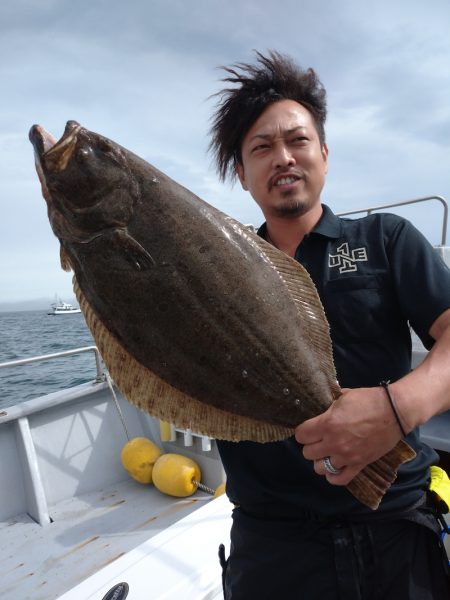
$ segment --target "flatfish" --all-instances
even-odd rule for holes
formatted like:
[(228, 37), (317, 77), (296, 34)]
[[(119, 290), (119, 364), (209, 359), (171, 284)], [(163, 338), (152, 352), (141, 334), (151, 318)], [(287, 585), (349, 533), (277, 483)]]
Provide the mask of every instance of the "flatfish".
[[(33, 126), (29, 135), (35, 149), (36, 164), (52, 228), (61, 243), (61, 266), (74, 272), (74, 289), (88, 325), (115, 383), (130, 402), (159, 418), (216, 438), (230, 440), (277, 441), (291, 436), (298, 424), (325, 411), (341, 393), (336, 378), (328, 325), (317, 291), (307, 272), (299, 263), (277, 250), (240, 223), (211, 206), (136, 155), (112, 141), (69, 120), (59, 142), (38, 125)], [(414, 452), (403, 440), (386, 456), (365, 468), (347, 487), (364, 504), (375, 509), (395, 477), (399, 464), (414, 457)]]

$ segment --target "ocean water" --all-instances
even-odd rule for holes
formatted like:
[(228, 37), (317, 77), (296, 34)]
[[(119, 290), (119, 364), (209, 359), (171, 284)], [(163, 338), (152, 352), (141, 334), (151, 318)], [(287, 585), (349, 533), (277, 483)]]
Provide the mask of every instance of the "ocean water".
[[(0, 312), (0, 363), (20, 359), (54, 353), (61, 351), (95, 345), (82, 314), (52, 316), (43, 311)], [(81, 383), (94, 380), (96, 376), (96, 367), (94, 353), (89, 352), (83, 354), (48, 360), (28, 365), (4, 368), (0, 368), (0, 409), (61, 389), (74, 386)]]

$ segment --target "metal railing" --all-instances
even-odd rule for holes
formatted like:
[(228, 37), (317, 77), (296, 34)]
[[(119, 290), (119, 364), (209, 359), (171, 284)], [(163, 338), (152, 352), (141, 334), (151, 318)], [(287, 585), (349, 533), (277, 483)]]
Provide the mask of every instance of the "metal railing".
[(443, 205), (443, 220), (441, 236), (441, 246), (446, 246), (448, 219), (448, 203), (444, 197), (436, 195), (436, 196), (421, 197), (421, 198), (397, 202), (389, 204), (373, 206), (356, 210), (347, 211), (336, 213), (339, 216), (344, 216), (362, 213), (370, 214), (374, 211), (380, 210), (428, 201), (436, 200)]
[(100, 382), (105, 380), (105, 370), (101, 356), (96, 346), (89, 346), (87, 347), (80, 348), (44, 355), (42, 355), (30, 358), (21, 359), (0, 363), (0, 368), (6, 368), (29, 364), (41, 361), (48, 360), (89, 352), (93, 352), (95, 357), (97, 374), (96, 378), (96, 382)]

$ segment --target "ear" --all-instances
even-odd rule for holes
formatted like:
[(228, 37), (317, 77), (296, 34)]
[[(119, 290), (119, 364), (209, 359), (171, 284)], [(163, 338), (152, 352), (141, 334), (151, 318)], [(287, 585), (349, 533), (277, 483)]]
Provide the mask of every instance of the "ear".
[(328, 171), (328, 154), (329, 152), (327, 144), (324, 143), (322, 146), (321, 150), (322, 156), (324, 162), (325, 172), (326, 174)]
[(242, 164), (237, 162), (236, 167), (236, 173), (240, 181), (242, 187), (245, 191), (249, 191), (247, 185), (245, 181), (245, 177), (244, 168)]

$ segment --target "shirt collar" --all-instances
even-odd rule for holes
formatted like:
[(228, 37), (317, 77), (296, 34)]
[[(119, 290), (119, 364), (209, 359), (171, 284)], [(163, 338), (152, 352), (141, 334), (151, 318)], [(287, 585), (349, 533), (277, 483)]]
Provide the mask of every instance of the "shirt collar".
[(336, 239), (341, 237), (342, 230), (342, 226), (341, 221), (332, 211), (327, 205), (323, 204), (323, 212), (321, 217), (319, 221), (314, 228), (310, 233), (320, 234), (326, 237)]
[[(329, 238), (336, 239), (341, 237), (342, 227), (340, 219), (332, 211), (326, 204), (322, 204), (323, 210), (322, 216), (316, 225), (310, 233), (319, 234)], [(267, 226), (264, 222), (257, 231), (257, 234), (265, 240), (267, 231)]]

